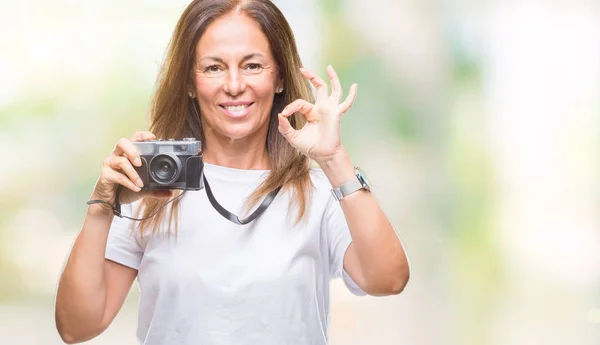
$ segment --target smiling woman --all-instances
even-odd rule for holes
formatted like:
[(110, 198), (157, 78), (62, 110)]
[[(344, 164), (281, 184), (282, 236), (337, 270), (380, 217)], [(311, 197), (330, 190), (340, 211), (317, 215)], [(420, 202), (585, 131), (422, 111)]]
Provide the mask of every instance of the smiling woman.
[[(270, 49), (269, 42), (256, 21), (239, 12), (233, 12), (214, 21), (202, 36), (196, 48), (196, 63), (194, 67), (194, 90), (190, 92), (197, 94), (204, 123), (205, 138), (210, 144), (221, 142), (218, 149), (213, 147), (204, 151), (204, 159), (208, 161), (213, 160), (216, 164), (220, 158), (211, 155), (222, 154), (230, 159), (234, 152), (240, 152), (236, 148), (251, 145), (253, 141), (260, 145), (255, 152), (263, 155), (263, 157), (245, 157), (247, 162), (235, 160), (219, 165), (235, 165), (241, 168), (251, 168), (251, 164), (269, 168), (263, 139), (267, 134), (269, 117), (275, 94), (284, 86)], [(234, 150), (230, 155), (222, 151), (228, 148)]]
[[(62, 273), (57, 293), (56, 314), (58, 332), (67, 343), (89, 340), (104, 331), (115, 318), (136, 276), (140, 287), (138, 338), (141, 344), (198, 344), (211, 343), (254, 344), (327, 344), (329, 319), (329, 279), (341, 277), (350, 291), (358, 295), (385, 295), (401, 293), (408, 280), (409, 268), (403, 246), (376, 200), (362, 172), (351, 164), (340, 138), (340, 118), (351, 106), (357, 91), (355, 84), (342, 102), (343, 88), (332, 66), (327, 67), (331, 88), (314, 72), (303, 69), (291, 29), (280, 11), (269, 0), (227, 1), (196, 0), (187, 7), (177, 24), (153, 101), (150, 131), (136, 132), (131, 140), (121, 139), (106, 160), (95, 187), (85, 220)], [(174, 196), (172, 189), (146, 190), (136, 168), (142, 165), (135, 141), (146, 141), (158, 138), (199, 138), (202, 143), (202, 170), (206, 189), (176, 196), (165, 209), (165, 199)], [(222, 208), (246, 212), (266, 196), (269, 202), (258, 207), (262, 214), (247, 225), (223, 216)], [(124, 204), (123, 214), (142, 213), (144, 220), (140, 224), (124, 218), (112, 208), (115, 203)], [(310, 82), (317, 90), (316, 100), (310, 93)], [(312, 158), (322, 169), (310, 169)]]

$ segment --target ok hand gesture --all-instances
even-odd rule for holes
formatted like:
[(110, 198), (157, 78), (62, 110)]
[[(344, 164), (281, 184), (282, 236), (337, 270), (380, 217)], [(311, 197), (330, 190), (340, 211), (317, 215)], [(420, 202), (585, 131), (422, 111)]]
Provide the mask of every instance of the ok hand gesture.
[[(343, 93), (339, 79), (332, 66), (328, 66), (327, 71), (331, 84), (331, 94), (329, 94), (328, 87), (324, 80), (315, 73), (309, 70), (300, 68), (302, 75), (310, 81), (317, 89), (317, 95), (315, 104), (299, 99), (287, 105), (279, 115), (279, 130), (292, 145), (310, 158), (318, 162), (326, 160), (342, 150), (341, 138), (341, 116), (352, 106), (357, 90), (357, 85), (353, 84), (344, 102), (340, 103)], [(308, 122), (301, 130), (295, 130), (286, 118), (296, 112), (304, 114)]]

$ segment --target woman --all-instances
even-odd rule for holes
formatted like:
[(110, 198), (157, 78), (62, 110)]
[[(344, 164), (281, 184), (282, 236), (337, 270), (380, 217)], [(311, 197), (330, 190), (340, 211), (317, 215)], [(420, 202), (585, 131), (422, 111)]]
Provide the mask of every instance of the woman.
[[(105, 330), (119, 311), (136, 276), (139, 282), (140, 294), (137, 338), (145, 344), (326, 344), (329, 315), (329, 278), (342, 277), (350, 291), (358, 295), (387, 295), (400, 293), (409, 279), (409, 267), (401, 242), (365, 183), (352, 165), (340, 140), (340, 118), (350, 107), (356, 94), (356, 84), (341, 104), (342, 88), (333, 67), (327, 67), (332, 91), (317, 74), (302, 68), (291, 29), (280, 11), (269, 0), (194, 1), (186, 8), (176, 27), (153, 102), (150, 131), (136, 133), (131, 141), (186, 137), (200, 138), (203, 145), (204, 174), (216, 199), (226, 209), (246, 214), (275, 189), (282, 188), (262, 215), (246, 225), (235, 224), (218, 213), (208, 201), (206, 191), (188, 192), (161, 210), (166, 201), (175, 198), (173, 191), (140, 191), (142, 184), (133, 166), (140, 166), (139, 155), (132, 142), (122, 138), (106, 160), (91, 198), (107, 202), (89, 205), (83, 227), (73, 246), (59, 284), (56, 305), (57, 329), (65, 342), (74, 343), (91, 339)], [(115, 192), (119, 185), (124, 187), (119, 199), (124, 206), (122, 213), (146, 218), (158, 210), (158, 215), (139, 223), (114, 216), (109, 204), (115, 204)], [(316, 101), (311, 97), (309, 81), (317, 88)], [(310, 158), (322, 168), (310, 169)]]

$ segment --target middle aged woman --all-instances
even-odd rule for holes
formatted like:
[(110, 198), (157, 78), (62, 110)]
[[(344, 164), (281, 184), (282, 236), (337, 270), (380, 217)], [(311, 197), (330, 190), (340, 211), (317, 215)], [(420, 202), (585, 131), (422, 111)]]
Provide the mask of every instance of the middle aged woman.
[[(106, 161), (91, 198), (107, 202), (90, 205), (82, 229), (74, 245), (59, 284), (56, 307), (57, 328), (65, 341), (73, 343), (93, 338), (107, 328), (119, 310), (136, 276), (140, 290), (137, 339), (143, 344), (327, 344), (329, 319), (329, 279), (340, 276), (353, 294), (381, 296), (400, 293), (408, 281), (409, 267), (403, 246), (372, 192), (363, 174), (352, 165), (340, 137), (340, 119), (351, 106), (358, 88), (354, 84), (343, 102), (341, 84), (332, 66), (326, 67), (331, 87), (315, 73), (302, 67), (292, 31), (281, 12), (268, 0), (230, 1), (195, 0), (184, 10), (175, 30), (153, 102), (150, 131), (136, 133), (132, 140), (192, 137), (199, 138), (203, 145), (204, 173), (215, 199), (226, 209), (239, 215), (249, 213), (266, 197), (278, 193), (263, 213), (248, 225), (237, 224), (222, 216), (210, 203), (208, 191), (188, 192), (150, 219), (139, 223), (113, 216), (116, 186), (124, 186), (120, 199), (124, 213), (146, 218), (176, 195), (173, 191), (141, 191), (142, 183), (133, 166), (140, 166), (138, 151), (130, 140), (120, 140)], [(309, 167), (312, 158), (322, 169)], [(310, 82), (316, 89), (316, 99), (311, 95)]]

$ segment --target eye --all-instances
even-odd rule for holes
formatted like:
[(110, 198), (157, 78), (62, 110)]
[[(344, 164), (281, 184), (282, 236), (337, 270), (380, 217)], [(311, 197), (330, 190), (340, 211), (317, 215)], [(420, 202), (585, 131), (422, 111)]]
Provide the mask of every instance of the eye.
[(209, 65), (211, 66), (207, 66), (204, 70), (206, 72), (219, 72), (221, 70), (220, 66), (216, 65)]
[(246, 65), (246, 69), (250, 71), (258, 71), (263, 67), (260, 64), (256, 63), (250, 63)]

